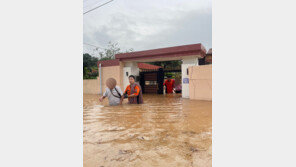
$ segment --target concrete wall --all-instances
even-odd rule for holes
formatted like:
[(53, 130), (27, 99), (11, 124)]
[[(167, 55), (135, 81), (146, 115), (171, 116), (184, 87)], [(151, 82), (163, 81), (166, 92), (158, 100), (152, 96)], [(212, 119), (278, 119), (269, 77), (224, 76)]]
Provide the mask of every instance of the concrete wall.
[(192, 66), (188, 68), (189, 70), (189, 87), (190, 91), (189, 93), (190, 99), (203, 100), (207, 100), (211, 101), (212, 99), (212, 65), (203, 65), (201, 66)]
[(123, 69), (122, 71), (122, 66), (120, 65), (121, 66), (116, 66), (102, 67), (102, 92), (104, 92), (106, 87), (106, 83), (105, 85), (107, 79), (111, 77), (112, 77), (117, 80), (117, 85), (121, 87), (122, 91), (124, 91), (123, 88), (122, 75), (123, 75), (122, 73)]
[[(115, 78), (117, 82), (117, 85), (121, 87), (122, 91), (124, 91), (123, 88), (123, 82), (121, 78), (123, 78), (122, 69), (123, 67), (121, 63), (119, 66), (116, 66), (102, 67), (102, 94), (105, 90), (106, 86), (105, 84), (107, 79), (111, 77)], [(99, 94), (100, 90), (100, 81), (99, 76), (97, 79), (93, 79), (83, 80), (83, 93), (88, 94)]]
[(88, 94), (99, 94), (99, 79), (87, 79), (83, 80), (83, 93)]

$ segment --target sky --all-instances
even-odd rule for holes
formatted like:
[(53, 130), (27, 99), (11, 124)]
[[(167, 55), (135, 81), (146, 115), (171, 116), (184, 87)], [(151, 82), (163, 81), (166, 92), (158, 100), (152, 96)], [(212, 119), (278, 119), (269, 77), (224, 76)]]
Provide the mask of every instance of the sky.
[[(103, 48), (107, 48), (108, 42), (117, 43), (122, 51), (127, 50), (131, 48), (137, 51), (184, 45), (191, 44), (201, 43), (207, 50), (212, 47), (212, 0), (114, 0), (114, 1), (84, 15), (83, 26), (83, 43), (84, 41), (83, 51), (95, 55), (99, 52), (95, 50), (95, 48), (86, 44), (94, 45)], [(84, 12), (85, 12), (97, 6), (109, 1), (110, 0), (84, 0)]]

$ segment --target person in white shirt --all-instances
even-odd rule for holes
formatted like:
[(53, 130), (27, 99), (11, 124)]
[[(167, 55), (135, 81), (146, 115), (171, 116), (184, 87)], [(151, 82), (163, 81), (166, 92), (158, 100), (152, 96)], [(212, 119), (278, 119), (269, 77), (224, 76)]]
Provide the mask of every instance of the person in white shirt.
[(123, 94), (123, 93), (120, 87), (118, 86), (116, 86), (116, 80), (113, 78), (108, 78), (106, 82), (106, 85), (107, 87), (102, 97), (99, 98), (100, 102), (101, 102), (107, 97), (108, 97), (109, 103), (110, 106), (121, 105), (124, 97)]

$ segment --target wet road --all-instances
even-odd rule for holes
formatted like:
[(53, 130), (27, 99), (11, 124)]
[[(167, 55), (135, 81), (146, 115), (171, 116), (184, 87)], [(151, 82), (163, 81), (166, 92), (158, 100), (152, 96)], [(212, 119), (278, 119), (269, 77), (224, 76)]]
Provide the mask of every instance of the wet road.
[(84, 94), (83, 129), (84, 167), (142, 167), (159, 166), (178, 167), (201, 166), (203, 167), (212, 166), (212, 101), (202, 101), (183, 99), (178, 95), (144, 95), (144, 104), (138, 105), (133, 105), (127, 104), (126, 98), (123, 105), (109, 107), (107, 98), (103, 103), (98, 102), (99, 95), (88, 95)]

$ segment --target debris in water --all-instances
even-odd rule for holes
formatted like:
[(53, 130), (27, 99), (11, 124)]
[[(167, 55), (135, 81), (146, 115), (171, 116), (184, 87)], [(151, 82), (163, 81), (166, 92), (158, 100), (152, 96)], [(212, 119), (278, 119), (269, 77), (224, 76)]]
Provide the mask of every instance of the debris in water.
[(198, 149), (191, 146), (190, 149), (190, 151), (195, 152), (199, 151), (198, 150)]
[(129, 150), (119, 150), (119, 154), (129, 154), (133, 152)]
[(136, 137), (141, 140), (145, 140), (143, 136), (141, 137)]

